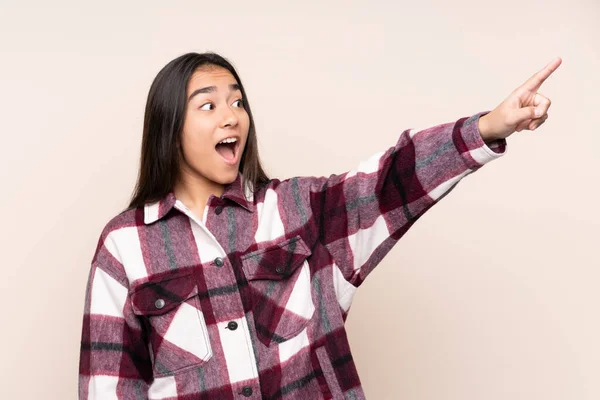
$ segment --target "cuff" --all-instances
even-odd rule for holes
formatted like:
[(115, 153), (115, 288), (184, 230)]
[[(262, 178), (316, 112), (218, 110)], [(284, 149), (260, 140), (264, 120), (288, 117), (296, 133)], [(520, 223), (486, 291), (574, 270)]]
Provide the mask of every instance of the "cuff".
[(457, 121), (454, 131), (454, 142), (458, 150), (469, 169), (475, 170), (492, 161), (506, 154), (507, 150), (507, 144), (506, 139), (499, 139), (487, 144), (484, 141), (479, 130), (479, 118), (491, 111), (484, 111), (467, 118), (463, 118)]

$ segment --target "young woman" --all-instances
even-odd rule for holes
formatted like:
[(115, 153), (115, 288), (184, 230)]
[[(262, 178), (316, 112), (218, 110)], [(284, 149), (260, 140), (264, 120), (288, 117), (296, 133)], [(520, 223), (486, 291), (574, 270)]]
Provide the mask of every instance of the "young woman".
[(109, 221), (102, 232), (91, 265), (85, 304), (80, 361), (79, 398), (86, 399), (361, 399), (365, 398), (343, 326), (354, 294), (360, 284), (405, 233), (429, 209), (451, 191), (460, 180), (505, 153), (507, 136), (524, 129), (534, 130), (546, 121), (550, 100), (536, 92), (542, 83), (562, 63), (559, 57), (517, 89), (495, 109), (425, 129), (402, 131), (395, 146), (372, 156), (347, 173), (325, 177), (297, 177), (285, 180), (269, 179), (261, 167), (251, 109), (241, 79), (228, 61), (214, 53), (190, 53), (174, 59), (159, 72), (151, 87), (146, 105), (139, 177), (130, 207)]

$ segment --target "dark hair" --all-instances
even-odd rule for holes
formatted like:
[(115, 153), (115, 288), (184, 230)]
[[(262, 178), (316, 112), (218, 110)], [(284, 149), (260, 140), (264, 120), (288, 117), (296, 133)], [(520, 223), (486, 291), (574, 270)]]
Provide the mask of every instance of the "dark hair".
[(249, 117), (249, 126), (248, 137), (240, 162), (239, 171), (243, 173), (244, 182), (253, 190), (270, 180), (262, 168), (259, 157), (255, 126), (248, 99), (241, 80), (230, 62), (223, 57), (213, 52), (204, 53), (187, 53), (169, 62), (157, 75), (150, 88), (145, 109), (139, 173), (136, 185), (128, 209), (142, 206), (146, 203), (158, 201), (172, 191), (180, 173), (179, 149), (187, 107), (187, 87), (194, 72), (199, 68), (205, 66), (214, 66), (221, 67), (229, 71), (237, 81), (244, 100), (242, 104)]

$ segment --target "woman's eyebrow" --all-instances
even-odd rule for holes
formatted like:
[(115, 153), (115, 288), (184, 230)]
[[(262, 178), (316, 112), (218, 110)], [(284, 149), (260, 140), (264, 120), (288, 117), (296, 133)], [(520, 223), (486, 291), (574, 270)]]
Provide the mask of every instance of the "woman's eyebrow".
[[(202, 93), (209, 93), (217, 91), (217, 90), (216, 86), (209, 86), (199, 89), (196, 90), (189, 96), (188, 101), (189, 101), (196, 95)], [(231, 84), (229, 85), (230, 91), (233, 91), (240, 90), (240, 88), (239, 84)]]

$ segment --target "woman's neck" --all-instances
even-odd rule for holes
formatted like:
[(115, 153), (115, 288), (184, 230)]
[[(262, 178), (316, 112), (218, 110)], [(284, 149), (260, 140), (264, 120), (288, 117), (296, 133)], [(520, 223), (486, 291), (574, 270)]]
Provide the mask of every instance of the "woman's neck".
[(174, 191), (175, 197), (182, 202), (185, 206), (191, 210), (200, 218), (202, 217), (205, 207), (211, 195), (219, 197), (224, 193), (224, 186), (220, 184), (203, 177), (196, 176), (192, 177), (186, 174), (182, 174), (183, 175), (175, 186)]

